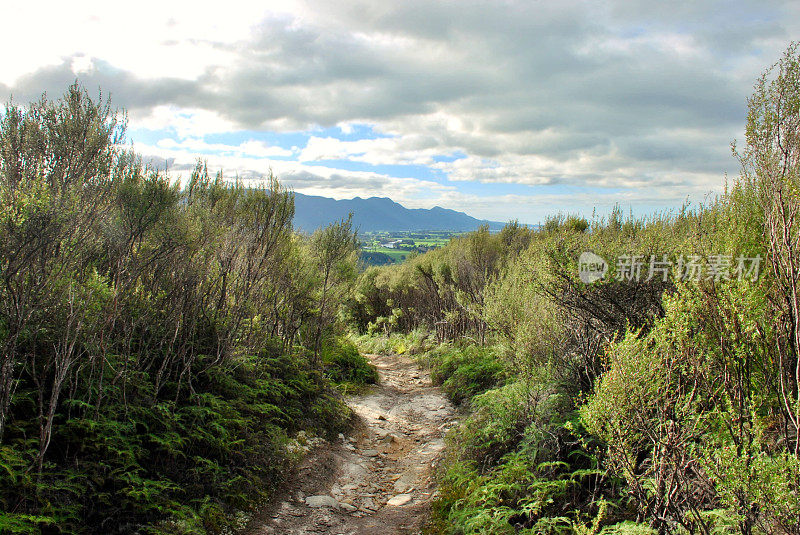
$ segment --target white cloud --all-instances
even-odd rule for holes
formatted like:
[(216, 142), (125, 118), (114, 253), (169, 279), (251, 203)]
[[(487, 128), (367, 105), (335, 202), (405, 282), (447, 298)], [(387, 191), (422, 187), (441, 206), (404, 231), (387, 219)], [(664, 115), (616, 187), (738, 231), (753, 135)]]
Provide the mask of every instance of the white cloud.
[(78, 75), (88, 73), (93, 71), (95, 67), (94, 63), (92, 58), (80, 55), (77, 55), (72, 58), (71, 65), (71, 69), (74, 74)]
[[(264, 3), (235, 0), (207, 7), (188, 0), (121, 5), (97, 2), (19, 3), (0, 37), (0, 47), (14, 52), (0, 58), (0, 92), (21, 101), (47, 91), (58, 94), (77, 75), (90, 91), (99, 86), (129, 111), (133, 129), (165, 130), (178, 139), (136, 149), (183, 162), (195, 150), (229, 170), (264, 173), (270, 164), (301, 186), (334, 195), (382, 192), (415, 203), (422, 197), (482, 206), (477, 199), (456, 195), (466, 183), (477, 183), (489, 194), (493, 184), (558, 185), (580, 188), (612, 188), (621, 199), (651, 198), (653, 205), (721, 187), (723, 174), (737, 171), (728, 149), (729, 140), (741, 136), (746, 98), (759, 71), (775, 60), (800, 27), (797, 3), (744, 1), (727, 10), (710, 1), (658, 5), (646, 0), (558, 3), (514, 1), (498, 3), (413, 0), (398, 2), (298, 0)], [(446, 174), (455, 186), (445, 189), (433, 181), (331, 170), (317, 163), (331, 158), (373, 165), (416, 165)], [(310, 134), (306, 145), (290, 151), (254, 141), (233, 146), (208, 142), (204, 136), (256, 130)], [(382, 137), (353, 140), (357, 125), (368, 125)], [(312, 132), (337, 125), (348, 140)], [(305, 163), (271, 160), (287, 156)]]
[[(277, 160), (266, 158), (255, 158), (243, 152), (226, 151), (222, 154), (207, 158), (210, 172), (222, 171), (224, 176), (229, 179), (237, 178), (257, 182), (272, 173), (279, 177), (282, 184), (302, 193), (326, 196), (340, 199), (358, 196), (385, 196), (389, 193), (393, 199), (401, 203), (412, 202), (421, 197), (433, 198), (456, 188), (431, 181), (408, 177), (400, 177), (372, 172), (340, 170), (324, 166), (303, 164), (295, 161)], [(160, 165), (165, 165), (176, 180), (185, 180), (196, 162), (196, 153), (185, 150), (185, 146), (179, 144), (161, 143), (157, 145), (138, 145), (137, 150), (145, 159)]]
[(270, 146), (260, 141), (250, 140), (237, 145), (229, 145), (221, 143), (209, 143), (197, 138), (190, 138), (179, 141), (169, 138), (165, 138), (157, 141), (157, 147), (185, 152), (196, 155), (201, 154), (218, 156), (223, 155), (231, 155), (248, 158), (288, 157), (293, 155), (293, 151), (275, 146)]
[(324, 138), (313, 136), (309, 139), (306, 146), (301, 152), (298, 159), (302, 161), (337, 160), (350, 160), (363, 162), (373, 165), (434, 165), (434, 157), (444, 155), (449, 156), (453, 151), (443, 146), (439, 141), (432, 137), (415, 134), (410, 134), (399, 137), (382, 137), (374, 139), (364, 139), (353, 141), (344, 141), (331, 137)]
[(194, 79), (210, 66), (231, 61), (234, 56), (217, 47), (213, 43), (235, 43), (248, 35), (253, 27), (266, 16), (286, 16), (299, 8), (293, 1), (267, 2), (253, 2), (242, 0), (230, 0), (221, 3), (200, 5), (190, 0), (161, 1), (155, 0), (141, 0), (136, 5), (98, 0), (75, 0), (68, 2), (46, 0), (37, 2), (17, 2), (0, 35), (0, 49), (13, 52), (4, 54), (0, 82), (11, 84), (19, 77), (40, 67), (59, 64), (63, 58), (78, 54), (99, 57), (121, 69), (145, 78), (176, 77)]
[(186, 108), (173, 105), (161, 105), (148, 109), (142, 110), (134, 114), (134, 123), (136, 127), (154, 130), (163, 130), (172, 131), (181, 138), (200, 137), (208, 135), (236, 131), (237, 127), (234, 122), (213, 111), (199, 108)]

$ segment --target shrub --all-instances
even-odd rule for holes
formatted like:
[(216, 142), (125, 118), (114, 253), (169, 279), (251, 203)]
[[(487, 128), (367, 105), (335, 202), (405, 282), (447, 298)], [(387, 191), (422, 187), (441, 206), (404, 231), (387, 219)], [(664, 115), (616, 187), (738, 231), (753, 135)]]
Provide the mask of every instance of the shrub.
[(471, 345), (462, 347), (444, 344), (431, 351), (424, 359), (430, 367), (433, 382), (442, 386), (450, 399), (457, 403), (470, 400), (474, 396), (502, 383), (505, 376), (504, 366), (493, 349)]
[[(314, 240), (292, 233), (293, 197), (272, 175), (259, 189), (211, 176), (202, 162), (181, 182), (145, 166), (135, 154), (123, 150), (125, 115), (92, 98), (75, 83), (59, 101), (40, 100), (25, 107), (8, 104), (0, 115), (0, 424), (0, 532), (95, 533), (218, 533), (237, 524), (236, 513), (262, 504), (285, 479), (292, 460), (285, 447), (288, 436), (302, 430), (331, 436), (344, 429), (351, 416), (311, 352), (295, 346), (297, 339), (316, 343), (337, 328), (337, 312), (356, 276), (355, 235), (346, 220), (321, 231)], [(361, 380), (370, 374), (348, 348), (331, 358), (331, 368), (346, 379)]]
[(328, 378), (335, 383), (358, 386), (375, 383), (378, 379), (377, 369), (361, 354), (354, 343), (346, 339), (336, 339), (322, 348), (322, 362), (325, 368), (325, 372)]

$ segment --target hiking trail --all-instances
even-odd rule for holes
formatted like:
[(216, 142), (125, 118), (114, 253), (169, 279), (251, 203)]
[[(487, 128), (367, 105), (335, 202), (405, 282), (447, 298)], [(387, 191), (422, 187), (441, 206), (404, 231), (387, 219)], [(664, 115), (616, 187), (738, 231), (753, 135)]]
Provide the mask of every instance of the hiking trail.
[(252, 522), (246, 535), (299, 534), (367, 535), (417, 534), (427, 518), (429, 505), (436, 492), (434, 474), (445, 448), (444, 435), (455, 423), (455, 409), (438, 387), (432, 386), (429, 373), (420, 369), (412, 359), (403, 355), (367, 355), (379, 371), (380, 383), (347, 399), (358, 421), (348, 436), (339, 435), (339, 439), (331, 443), (322, 441), (300, 464), (296, 477), (284, 498)]

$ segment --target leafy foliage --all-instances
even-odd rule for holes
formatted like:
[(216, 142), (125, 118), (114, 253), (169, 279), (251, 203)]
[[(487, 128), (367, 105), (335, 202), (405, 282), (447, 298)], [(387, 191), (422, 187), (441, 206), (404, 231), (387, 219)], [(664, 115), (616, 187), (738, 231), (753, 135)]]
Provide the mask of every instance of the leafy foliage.
[(360, 354), (358, 349), (351, 341), (340, 339), (323, 348), (322, 355), (322, 362), (325, 368), (326, 374), (334, 383), (356, 386), (356, 387), (377, 382), (378, 378), (377, 370)]
[[(450, 439), (450, 455), (430, 528), (433, 533), (722, 534), (795, 534), (800, 530), (800, 261), (800, 122), (800, 57), (796, 43), (757, 83), (749, 104), (744, 147), (733, 147), (743, 173), (724, 194), (707, 205), (643, 218), (624, 217), (618, 206), (606, 220), (558, 214), (534, 231), (512, 223), (496, 236), (481, 230), (398, 266), (372, 269), (359, 281), (355, 298), (348, 306), (355, 327), (393, 345), (414, 330), (427, 329), (440, 345), (418, 356), (453, 398), (470, 410)], [(652, 258), (691, 256), (701, 259), (751, 257), (763, 262), (760, 277), (721, 277), (706, 273), (697, 280), (681, 281), (680, 272), (668, 277), (626, 277), (622, 265), (611, 264), (604, 280), (587, 285), (578, 278), (577, 258), (586, 250), (612, 261), (624, 254)]]
[[(374, 372), (352, 346), (337, 341), (339, 305), (347, 298), (356, 273), (355, 236), (346, 220), (308, 239), (292, 232), (293, 198), (272, 176), (260, 190), (211, 176), (201, 161), (184, 184), (143, 165), (136, 155), (119, 149), (124, 136), (125, 117), (75, 85), (58, 101), (43, 99), (24, 108), (9, 103), (0, 121), (0, 456), (0, 532), (23, 533), (218, 533), (238, 525), (237, 512), (251, 510), (267, 500), (288, 475), (293, 461), (286, 447), (290, 436), (300, 431), (334, 435), (346, 427), (350, 415), (329, 379), (359, 383), (374, 379)], [(322, 352), (325, 367), (315, 357)]]

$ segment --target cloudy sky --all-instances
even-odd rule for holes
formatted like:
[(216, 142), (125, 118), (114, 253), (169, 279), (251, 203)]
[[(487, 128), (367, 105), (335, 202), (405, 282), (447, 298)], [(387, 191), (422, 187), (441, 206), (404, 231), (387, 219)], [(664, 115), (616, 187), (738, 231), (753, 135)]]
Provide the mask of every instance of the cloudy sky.
[(105, 2), (16, 3), (13, 11), (6, 10), (0, 40), (0, 97), (26, 103), (41, 94), (58, 95), (76, 78), (95, 96), (100, 88), (129, 113), (128, 138), (138, 152), (155, 162), (167, 162), (172, 173), (182, 175), (200, 156), (229, 176), (256, 180), (272, 169), (282, 182), (299, 192), (339, 198), (388, 196), (410, 207), (442, 206), (501, 221), (515, 218), (534, 224), (553, 212), (606, 213), (615, 202), (638, 213), (675, 208), (687, 199), (698, 203), (738, 172), (729, 143), (742, 137), (746, 99), (758, 74), (777, 59), (790, 40), (800, 38), (800, 2), (567, 2), (541, 1), (470, 2), (354, 0), (247, 2), (228, 0), (207, 8), (196, 2), (136, 2), (117, 9)]

